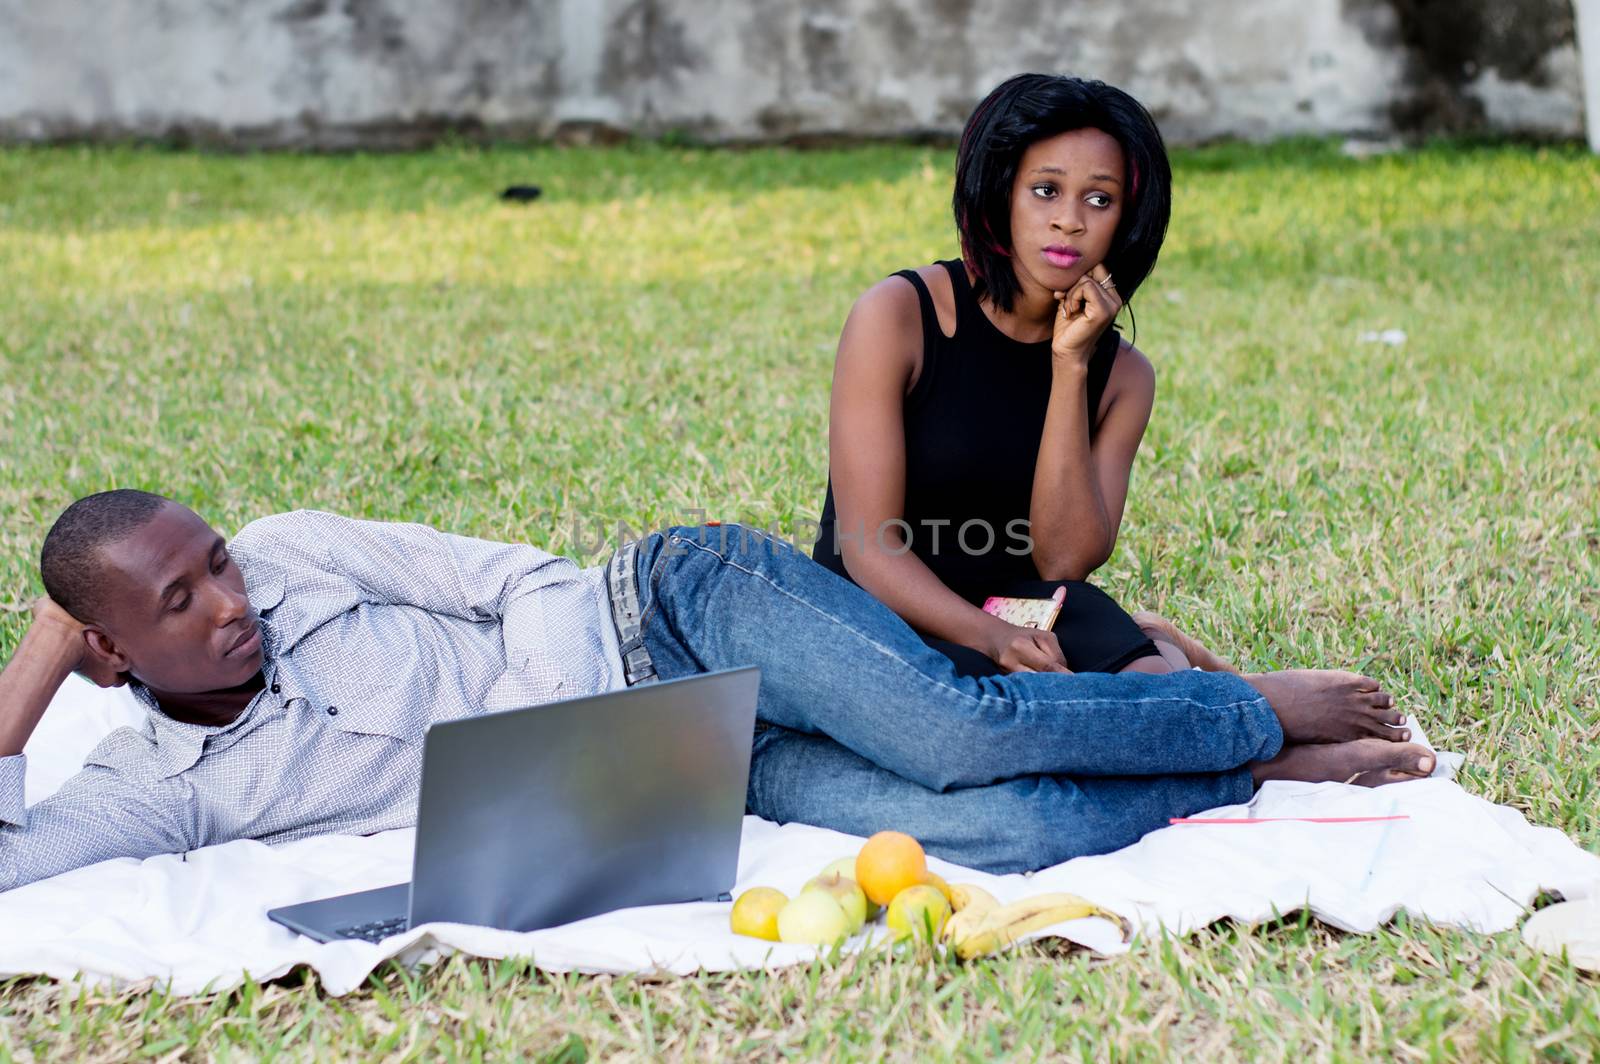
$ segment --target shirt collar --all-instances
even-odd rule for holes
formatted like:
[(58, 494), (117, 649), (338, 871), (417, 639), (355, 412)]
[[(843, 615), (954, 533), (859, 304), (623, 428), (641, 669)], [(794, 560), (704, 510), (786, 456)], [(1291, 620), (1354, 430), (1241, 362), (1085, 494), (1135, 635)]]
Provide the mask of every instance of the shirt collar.
[(155, 771), (157, 778), (166, 778), (182, 772), (193, 766), (200, 758), (207, 735), (222, 729), (190, 724), (175, 720), (164, 713), (154, 695), (143, 684), (133, 683), (130, 688), (135, 698), (147, 711), (145, 731), (154, 744)]
[(276, 567), (256, 564), (247, 560), (239, 566), (245, 580), (247, 598), (258, 613), (265, 613), (277, 607), (285, 597), (286, 591), (284, 576)]

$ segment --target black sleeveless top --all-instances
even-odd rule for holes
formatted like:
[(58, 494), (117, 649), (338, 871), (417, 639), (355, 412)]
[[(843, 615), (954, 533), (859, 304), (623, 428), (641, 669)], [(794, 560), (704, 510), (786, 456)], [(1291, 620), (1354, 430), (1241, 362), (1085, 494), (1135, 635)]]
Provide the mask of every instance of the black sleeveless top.
[[(921, 309), (923, 353), (921, 376), (904, 400), (905, 468), (905, 524), (898, 527), (911, 549), (945, 585), (975, 604), (1015, 582), (1040, 579), (1026, 540), (1034, 474), (1052, 380), (1050, 340), (1024, 344), (1005, 335), (989, 319), (976, 300), (961, 261), (945, 261), (954, 291), (956, 326), (953, 337), (943, 335), (929, 290), (914, 270), (899, 271), (916, 288)], [(1114, 326), (1103, 333), (1090, 363), (1086, 391), (1092, 439), (1101, 399), (1121, 342)], [(839, 534), (860, 535), (861, 529), (839, 529), (830, 477), (814, 559), (849, 580), (838, 546)]]

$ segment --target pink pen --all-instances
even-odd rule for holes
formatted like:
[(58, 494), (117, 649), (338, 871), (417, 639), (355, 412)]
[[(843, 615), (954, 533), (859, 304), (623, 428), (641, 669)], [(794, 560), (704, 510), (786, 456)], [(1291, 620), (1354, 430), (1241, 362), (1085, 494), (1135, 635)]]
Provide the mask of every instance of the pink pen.
[(1283, 822), (1293, 822), (1331, 824), (1365, 823), (1404, 820), (1411, 819), (1408, 814), (1382, 816), (1328, 817), (1198, 818), (1169, 818), (1169, 824), (1175, 825), (1234, 824), (1253, 824)]

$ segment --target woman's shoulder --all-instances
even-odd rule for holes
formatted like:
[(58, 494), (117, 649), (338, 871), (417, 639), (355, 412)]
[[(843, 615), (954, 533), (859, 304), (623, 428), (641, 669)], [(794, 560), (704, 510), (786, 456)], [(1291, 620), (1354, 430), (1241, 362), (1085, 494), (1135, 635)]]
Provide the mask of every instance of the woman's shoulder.
[[(957, 322), (957, 313), (955, 292), (950, 270), (962, 268), (959, 263), (936, 262), (899, 271), (877, 282), (858, 299), (856, 305), (874, 315), (893, 316), (902, 327), (915, 327), (919, 338), (922, 334), (923, 318), (922, 300), (925, 293), (932, 306), (941, 333), (947, 338), (955, 336)], [(920, 289), (907, 275), (915, 276), (921, 283)]]
[(852, 367), (872, 367), (873, 374), (892, 369), (903, 388), (907, 379), (914, 379), (919, 367), (922, 344), (922, 314), (919, 295), (911, 282), (903, 276), (891, 275), (875, 283), (857, 298), (845, 320), (836, 357), (836, 365), (841, 372)]
[[(953, 333), (955, 310), (952, 284), (944, 264), (935, 263), (899, 271), (877, 281), (858, 297), (851, 310), (850, 317), (864, 322), (913, 330), (920, 338), (922, 322), (922, 292), (927, 292), (946, 335)], [(908, 273), (921, 281), (922, 289), (910, 278)]]
[(1147, 382), (1153, 386), (1155, 379), (1155, 369), (1153, 364), (1145, 354), (1128, 340), (1117, 333), (1118, 341), (1112, 371), (1112, 378), (1115, 382), (1119, 377), (1126, 382)]
[(919, 327), (921, 314), (919, 296), (913, 284), (905, 276), (894, 274), (877, 281), (857, 298), (848, 316), (847, 327), (865, 327), (874, 330)]
[(1155, 368), (1147, 356), (1119, 333), (1112, 365), (1109, 372), (1100, 405), (1099, 416), (1103, 418), (1115, 401), (1126, 400), (1147, 410), (1153, 402), (1156, 382)]

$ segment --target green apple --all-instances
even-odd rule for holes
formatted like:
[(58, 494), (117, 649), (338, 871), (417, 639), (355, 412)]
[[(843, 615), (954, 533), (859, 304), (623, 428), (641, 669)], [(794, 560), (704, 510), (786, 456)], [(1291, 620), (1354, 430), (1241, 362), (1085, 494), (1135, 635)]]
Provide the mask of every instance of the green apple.
[(802, 888), (802, 892), (814, 890), (826, 892), (838, 902), (850, 921), (852, 934), (860, 931), (865, 924), (868, 903), (865, 895), (853, 879), (836, 874), (830, 874), (812, 879)]
[[(856, 860), (854, 855), (837, 859), (826, 866), (816, 878), (821, 879), (834, 874), (854, 881)], [(882, 907), (867, 898), (864, 921), (874, 920), (882, 911)]]
[(854, 879), (856, 859), (853, 855), (836, 859), (820, 871), (817, 878), (833, 875)]
[(831, 894), (818, 890), (803, 891), (780, 910), (777, 919), (779, 938), (786, 943), (830, 945), (850, 935), (850, 919)]

